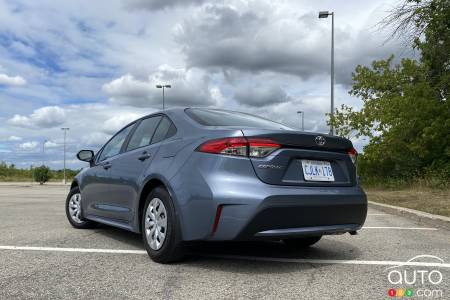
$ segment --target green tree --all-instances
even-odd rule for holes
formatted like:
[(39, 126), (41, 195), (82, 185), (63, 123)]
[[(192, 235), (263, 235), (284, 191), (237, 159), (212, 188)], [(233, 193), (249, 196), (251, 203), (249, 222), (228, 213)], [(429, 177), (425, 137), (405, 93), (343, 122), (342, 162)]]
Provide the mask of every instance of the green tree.
[(50, 169), (46, 166), (42, 165), (42, 166), (34, 168), (33, 170), (34, 180), (39, 183), (42, 184), (48, 181), (51, 177)]
[[(335, 125), (337, 134), (344, 136), (366, 136), (370, 138), (370, 142), (365, 148), (359, 164), (360, 175), (368, 176), (412, 178), (425, 173), (433, 173), (446, 181), (450, 176), (450, 103), (449, 95), (450, 83), (450, 0), (421, 1), (417, 0), (408, 0), (390, 15), (396, 26), (395, 35), (400, 31), (412, 34), (412, 46), (420, 50), (421, 56), (419, 60), (403, 59), (398, 65), (393, 65), (393, 56), (385, 60), (374, 61), (371, 66), (357, 66), (352, 76), (354, 83), (349, 94), (359, 97), (364, 104), (359, 112), (345, 105), (336, 110), (335, 117), (329, 121)], [(408, 31), (410, 25), (413, 29)]]

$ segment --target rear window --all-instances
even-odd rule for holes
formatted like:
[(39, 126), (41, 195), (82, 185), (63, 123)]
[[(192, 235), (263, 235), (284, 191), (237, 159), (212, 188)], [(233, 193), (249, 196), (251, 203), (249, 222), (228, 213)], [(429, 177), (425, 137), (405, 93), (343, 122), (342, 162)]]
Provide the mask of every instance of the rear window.
[(282, 124), (275, 122), (259, 117), (244, 113), (231, 111), (207, 109), (197, 109), (191, 108), (185, 110), (188, 115), (194, 120), (200, 124), (204, 126), (227, 126), (248, 127), (266, 129), (276, 129), (293, 130), (293, 129)]

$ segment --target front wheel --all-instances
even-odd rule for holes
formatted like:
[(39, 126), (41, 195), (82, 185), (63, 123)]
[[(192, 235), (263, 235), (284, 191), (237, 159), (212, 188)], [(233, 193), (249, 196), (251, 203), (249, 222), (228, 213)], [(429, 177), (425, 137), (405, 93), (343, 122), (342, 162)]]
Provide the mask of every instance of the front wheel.
[(169, 263), (179, 260), (183, 255), (183, 246), (181, 240), (181, 234), (178, 221), (176, 217), (175, 210), (172, 200), (168, 192), (163, 187), (156, 187), (148, 196), (144, 206), (141, 225), (144, 244), (148, 254), (153, 261), (161, 263)]
[(81, 206), (81, 199), (82, 201), (81, 193), (79, 187), (73, 187), (70, 191), (67, 197), (65, 206), (66, 214), (67, 218), (69, 222), (74, 228), (81, 229), (93, 228), (96, 224), (95, 222), (87, 220), (82, 217)]
[(315, 236), (311, 237), (304, 237), (302, 238), (286, 239), (282, 241), (285, 243), (286, 247), (287, 246), (290, 248), (298, 248), (296, 249), (302, 248), (306, 248), (316, 243), (320, 240), (322, 236)]

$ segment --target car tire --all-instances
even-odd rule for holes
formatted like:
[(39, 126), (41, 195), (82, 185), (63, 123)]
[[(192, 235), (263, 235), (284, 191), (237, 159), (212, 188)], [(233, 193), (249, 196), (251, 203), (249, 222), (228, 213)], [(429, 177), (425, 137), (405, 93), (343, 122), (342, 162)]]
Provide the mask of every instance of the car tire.
[(83, 218), (81, 207), (81, 192), (79, 187), (73, 187), (70, 191), (67, 197), (65, 206), (66, 214), (67, 218), (69, 222), (74, 228), (81, 229), (86, 229), (96, 227), (97, 223)]
[(173, 202), (167, 190), (162, 187), (157, 187), (148, 195), (142, 213), (141, 230), (145, 248), (148, 254), (153, 261), (160, 263), (169, 263), (178, 261), (184, 256), (184, 251), (181, 239), (181, 231)]
[(316, 243), (320, 240), (322, 236), (314, 236), (312, 237), (305, 237), (301, 238), (287, 239), (283, 240), (284, 243), (287, 247), (297, 249), (302, 248), (306, 248)]

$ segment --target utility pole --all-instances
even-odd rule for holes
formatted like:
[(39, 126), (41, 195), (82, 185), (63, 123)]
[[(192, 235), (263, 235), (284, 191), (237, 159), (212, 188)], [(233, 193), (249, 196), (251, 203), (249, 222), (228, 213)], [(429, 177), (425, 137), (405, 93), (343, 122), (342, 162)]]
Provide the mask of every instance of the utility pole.
[[(319, 11), (319, 18), (327, 18), (331, 15), (332, 22), (331, 43), (331, 105), (330, 114), (331, 120), (334, 116), (334, 12), (323, 11)], [(334, 129), (332, 124), (330, 124), (330, 135), (334, 135)]]
[(156, 88), (162, 88), (162, 93), (163, 97), (162, 98), (163, 102), (162, 103), (162, 108), (164, 111), (165, 107), (165, 88), (171, 88), (171, 85), (165, 84), (167, 85), (156, 85)]
[(301, 114), (301, 128), (303, 132), (304, 130), (304, 111), (299, 111), (296, 113)]
[(66, 134), (69, 129), (68, 127), (64, 127), (66, 128), (61, 128), (62, 131), (63, 129), (64, 135), (64, 184), (66, 184)]

